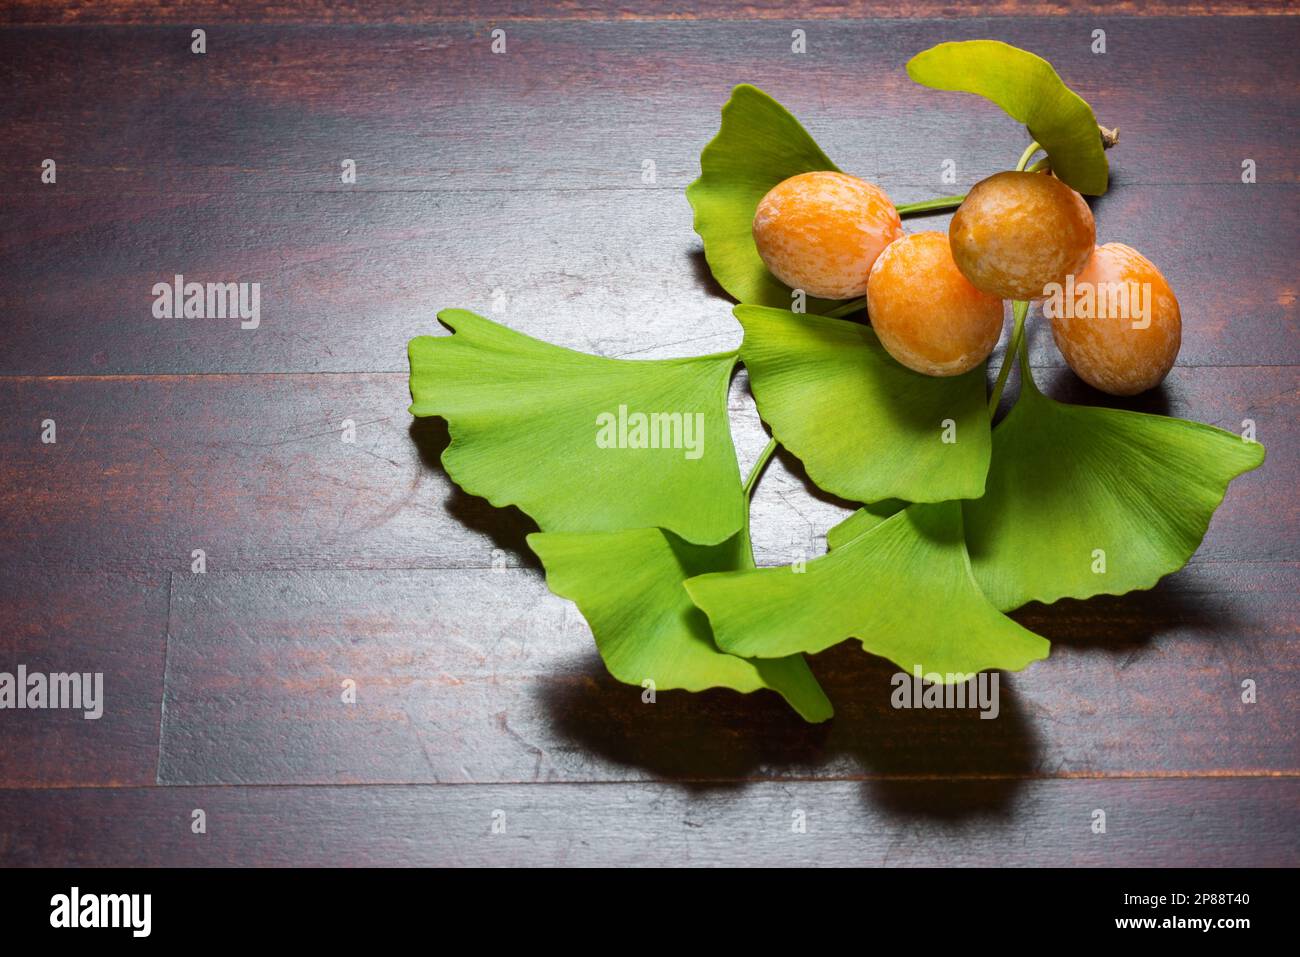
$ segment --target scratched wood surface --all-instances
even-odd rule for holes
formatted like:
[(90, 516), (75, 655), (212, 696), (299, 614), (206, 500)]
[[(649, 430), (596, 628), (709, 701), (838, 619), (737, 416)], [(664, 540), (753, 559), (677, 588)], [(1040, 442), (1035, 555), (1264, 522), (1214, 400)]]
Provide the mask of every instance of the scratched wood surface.
[(1099, 0), (1087, 4), (1066, 0), (935, 0), (813, 0), (794, 7), (781, 0), (616, 0), (436, 0), (418, 5), (405, 0), (304, 0), (291, 4), (251, 4), (237, 0), (75, 0), (54, 5), (47, 0), (12, 0), (4, 14), (9, 23), (119, 24), (190, 23), (392, 23), (415, 24), (490, 18), (497, 21), (670, 19), (675, 20), (730, 19), (835, 19), (982, 16), (1052, 16), (1086, 11), (1111, 15), (1242, 15), (1294, 12), (1294, 5), (1282, 0)]
[[(1101, 4), (1084, 17), (1068, 4), (967, 4), (809, 5), (809, 53), (791, 56), (785, 4), (517, 2), (503, 5), (140, 3), (8, 4), (0, 20), (0, 73), (7, 89), (0, 146), (0, 268), (5, 322), (0, 339), (0, 669), (103, 671), (107, 702), (98, 721), (65, 711), (0, 711), (0, 862), (7, 864), (707, 864), (1300, 864), (1300, 688), (1296, 276), (1299, 22), (1278, 4), (1208, 3), (1189, 9), (1225, 17), (1141, 17), (1170, 5)], [(915, 88), (900, 69), (909, 55), (939, 40), (992, 35), (1043, 53), (1122, 135), (1110, 194), (1096, 204), (1101, 236), (1138, 245), (1163, 267), (1183, 301), (1186, 335), (1178, 367), (1162, 390), (1121, 404), (1235, 428), (1252, 418), (1270, 452), (1266, 466), (1234, 483), (1192, 565), (1148, 593), (1023, 609), (1016, 618), (1054, 641), (1052, 658), (1002, 680), (1001, 715), (893, 711), (886, 702), (892, 667), (845, 644), (812, 661), (838, 712), (830, 725), (804, 726), (771, 694), (663, 694), (652, 708), (604, 673), (577, 610), (548, 593), (524, 541), (532, 523), (458, 491), (438, 465), (446, 428), (406, 416), (405, 344), (446, 304), (474, 308), (538, 337), (605, 356), (660, 357), (729, 349), (740, 334), (704, 268), (683, 194), (731, 84), (754, 81), (790, 105), (843, 167), (880, 181), (900, 203), (942, 193), (940, 163), (955, 159), (959, 189), (1012, 162), (1022, 135), (990, 105)], [(755, 496), (754, 535), (760, 564), (816, 553), (849, 506), (809, 489), (796, 460), (779, 457)], [(152, 285), (179, 272), (196, 279), (262, 283), (262, 325), (152, 318)], [(1099, 403), (1063, 366), (1047, 336), (1035, 334), (1030, 353), (1052, 395)], [(730, 394), (738, 452), (745, 467), (766, 441), (741, 373)], [(189, 53), (191, 26), (208, 29), (208, 54)], [(507, 54), (487, 52), (491, 27), (506, 29)], [(39, 183), (42, 158), (58, 161), (57, 185)], [(341, 159), (358, 161), (358, 183), (339, 183)], [(1107, 29), (1108, 54), (1088, 51), (1095, 27)], [(1259, 182), (1240, 183), (1241, 159), (1257, 161)], [(1108, 834), (1090, 833), (1093, 809), (1107, 809)], [(356, 707), (338, 700), (346, 678), (360, 687)], [(190, 832), (194, 808), (208, 812), (208, 834)], [(40, 443), (42, 420), (57, 421), (58, 443)], [(208, 573), (190, 573), (194, 548), (206, 550)], [(1246, 678), (1260, 687), (1256, 705), (1239, 701)]]
[[(1043, 866), (1069, 861), (1080, 866), (1293, 866), (1300, 788), (1295, 780), (1200, 779), (1188, 780), (1027, 780), (1009, 797), (1002, 782), (975, 780), (932, 782), (901, 779), (708, 787), (655, 784), (417, 787), (257, 787), (67, 789), (42, 792), (37, 810), (28, 791), (0, 790), (0, 816), (44, 824), (0, 833), (0, 855), (12, 865), (47, 863), (52, 857), (70, 865), (165, 865), (180, 861), (196, 865), (241, 866), (253, 859), (268, 865), (364, 866), (419, 865), (497, 866), (524, 863), (587, 866), (787, 865), (856, 866), (876, 865)], [(1062, 819), (1084, 820), (1096, 806), (1112, 808), (1105, 839), (1094, 838), (1086, 827), (1062, 826)], [(192, 834), (189, 824), (194, 810), (206, 812), (208, 833)], [(808, 831), (796, 834), (789, 825), (796, 811), (804, 812)], [(494, 811), (505, 831), (491, 831)]]

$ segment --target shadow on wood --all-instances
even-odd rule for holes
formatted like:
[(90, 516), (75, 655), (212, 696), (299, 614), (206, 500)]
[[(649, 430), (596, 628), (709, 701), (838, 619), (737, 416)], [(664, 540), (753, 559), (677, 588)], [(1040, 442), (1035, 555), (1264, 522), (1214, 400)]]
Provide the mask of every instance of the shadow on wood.
[[(534, 521), (516, 507), (498, 508), (482, 498), (468, 494), (453, 482), (451, 496), (447, 504), (447, 512), (471, 530), (488, 536), (496, 548), (514, 553), (520, 566), (541, 570), (540, 562), (527, 545), (526, 536), (538, 530)], [(422, 465), (446, 473), (441, 461), (441, 454), (451, 442), (446, 421), (440, 418), (414, 418), (409, 428), (411, 438), (418, 450)]]
[(1189, 591), (1166, 577), (1150, 590), (1131, 592), (1121, 596), (1099, 595), (1085, 600), (1062, 599), (1050, 605), (1033, 602), (1011, 613), (1013, 619), (1057, 645), (1090, 652), (1127, 653), (1130, 661), (1166, 633), (1178, 629), (1190, 629), (1209, 639), (1224, 635), (1249, 634), (1264, 623), (1246, 621), (1232, 606), (1234, 596), (1222, 593)]
[(824, 776), (828, 766), (836, 766), (850, 779), (865, 777), (869, 799), (904, 813), (909, 809), (917, 787), (932, 778), (958, 776), (993, 779), (980, 806), (945, 804), (942, 797), (952, 783), (933, 780), (934, 798), (915, 809), (918, 814), (954, 817), (1006, 808), (1039, 760), (1033, 725), (1002, 674), (997, 720), (983, 720), (976, 709), (896, 710), (890, 703), (896, 666), (860, 651), (856, 642), (847, 642), (816, 657), (812, 664), (838, 711), (834, 720), (821, 725), (806, 725), (771, 692), (744, 696), (723, 689), (702, 693), (660, 692), (653, 704), (642, 701), (642, 689), (621, 684), (608, 675), (594, 653), (578, 681), (546, 686), (539, 693), (552, 715), (557, 734), (571, 740), (574, 746), (693, 790), (723, 790), (744, 786), (746, 778)]

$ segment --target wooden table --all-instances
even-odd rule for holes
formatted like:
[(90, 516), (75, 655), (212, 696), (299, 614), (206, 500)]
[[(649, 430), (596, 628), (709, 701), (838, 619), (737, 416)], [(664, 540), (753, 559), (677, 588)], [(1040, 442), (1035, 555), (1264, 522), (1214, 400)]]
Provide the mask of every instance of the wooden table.
[[(0, 15), (3, 331), (0, 335), (0, 670), (104, 672), (106, 714), (93, 722), (66, 711), (0, 711), (0, 864), (1300, 864), (1297, 446), (1297, 181), (1300, 23), (1281, 3), (1205, 2), (1185, 17), (1179, 4), (816, 3), (791, 21), (792, 4), (714, 0), (673, 7), (631, 0), (610, 16), (595, 2), (301, 4), (252, 12), (221, 2), (15, 4)], [(732, 84), (754, 82), (794, 109), (834, 159), (906, 202), (955, 191), (939, 181), (944, 159), (956, 160), (959, 190), (1015, 161), (1025, 135), (988, 103), (917, 88), (902, 72), (907, 57), (939, 40), (997, 36), (1045, 55), (1121, 134), (1110, 193), (1095, 204), (1101, 238), (1136, 244), (1164, 269), (1183, 302), (1185, 337), (1178, 366), (1160, 392), (1125, 403), (1234, 429), (1252, 418), (1270, 454), (1265, 467), (1235, 482), (1192, 564), (1148, 593), (1024, 609), (1016, 618), (1054, 641), (1052, 657), (1004, 680), (1001, 718), (889, 708), (890, 665), (846, 644), (813, 659), (839, 714), (829, 725), (806, 727), (772, 695), (664, 693), (652, 708), (605, 674), (577, 610), (549, 594), (524, 540), (531, 523), (457, 491), (437, 463), (446, 429), (408, 418), (406, 340), (436, 330), (435, 310), (459, 304), (559, 344), (608, 356), (669, 357), (733, 348), (740, 332), (705, 269), (684, 192)], [(811, 492), (795, 460), (781, 457), (764, 479), (753, 512), (759, 562), (772, 565), (817, 551), (847, 505)], [(260, 281), (262, 323), (153, 317), (151, 287), (179, 273), (198, 281)], [(1093, 402), (1037, 328), (1031, 354), (1053, 394)], [(732, 394), (737, 446), (746, 468), (766, 441), (741, 375)], [(790, 53), (792, 29), (806, 30), (807, 54)], [(192, 29), (206, 30), (206, 54), (191, 53)], [(1256, 161), (1257, 183), (1241, 182), (1242, 160)], [(1257, 682), (1258, 702), (1241, 702), (1243, 680)], [(1107, 833), (1092, 833), (1093, 810), (1106, 810)], [(1107, 52), (1092, 53), (1093, 30), (1106, 30)], [(45, 158), (57, 162), (55, 184), (40, 180)]]

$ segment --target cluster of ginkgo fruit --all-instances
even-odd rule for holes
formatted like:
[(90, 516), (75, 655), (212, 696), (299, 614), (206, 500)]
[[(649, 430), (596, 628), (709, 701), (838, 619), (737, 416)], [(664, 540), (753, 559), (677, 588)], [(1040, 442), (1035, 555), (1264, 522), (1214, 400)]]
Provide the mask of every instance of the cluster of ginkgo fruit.
[(1097, 246), (1094, 216), (1081, 195), (1047, 171), (1007, 171), (990, 176), (972, 187), (953, 217), (948, 234), (932, 231), (904, 234), (897, 209), (880, 187), (848, 174), (826, 171), (798, 174), (778, 184), (759, 202), (753, 222), (753, 237), (764, 264), (780, 281), (813, 297), (840, 300), (865, 297), (871, 324), (884, 348), (903, 366), (931, 376), (955, 376), (978, 366), (991, 354), (1003, 329), (1003, 300), (1055, 300), (1049, 313), (1056, 343), (1071, 369), (1091, 386), (1114, 395), (1132, 395), (1157, 386), (1173, 365), (1182, 339), (1179, 302), (1159, 270), (1135, 249), (1117, 242)]

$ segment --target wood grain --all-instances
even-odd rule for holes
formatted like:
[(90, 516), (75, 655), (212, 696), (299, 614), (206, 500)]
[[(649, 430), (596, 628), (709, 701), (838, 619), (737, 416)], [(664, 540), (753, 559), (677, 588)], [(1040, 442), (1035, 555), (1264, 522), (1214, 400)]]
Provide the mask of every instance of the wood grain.
[[(1016, 618), (1056, 641), (1051, 659), (1000, 679), (1000, 712), (990, 721), (971, 711), (904, 711), (891, 708), (893, 666), (847, 643), (814, 659), (814, 668), (838, 710), (828, 726), (806, 726), (771, 693), (662, 693), (654, 705), (642, 702), (640, 687), (620, 685), (604, 672), (583, 619), (572, 605), (549, 594), (539, 574), (526, 570), (306, 572), (177, 576), (173, 590), (160, 782), (172, 784), (451, 783), (857, 779), (889, 776), (1026, 778), (1043, 776), (1288, 772), (1300, 747), (1292, 711), (1300, 686), (1294, 667), (1299, 566), (1207, 563), (1185, 571), (1150, 593), (1025, 609)], [(1258, 704), (1242, 704), (1241, 683), (1249, 678), (1260, 688)], [(356, 705), (343, 702), (346, 680), (356, 683)]]
[[(107, 711), (98, 722), (64, 712), (0, 712), (0, 864), (861, 864), (1294, 865), (1300, 861), (1300, 747), (1296, 727), (1300, 334), (1295, 320), (1300, 22), (1284, 3), (976, 3), (938, 0), (790, 7), (769, 2), (432, 4), (17, 2), (0, 14), (0, 75), (6, 90), (0, 197), (0, 406), (0, 668), (104, 671)], [(769, 694), (663, 694), (652, 707), (603, 672), (577, 610), (547, 593), (524, 539), (532, 523), (455, 489), (437, 463), (446, 427), (407, 416), (405, 341), (436, 329), (436, 309), (463, 305), (555, 343), (607, 356), (653, 358), (730, 349), (740, 334), (704, 264), (683, 194), (732, 84), (753, 81), (789, 105), (844, 168), (881, 182), (899, 203), (959, 190), (1013, 161), (1026, 135), (988, 103), (916, 87), (901, 69), (910, 55), (940, 40), (993, 35), (1043, 53), (1122, 135), (1109, 194), (1095, 203), (1101, 239), (1135, 244), (1163, 268), (1182, 300), (1186, 332), (1179, 366), (1161, 391), (1116, 404), (1079, 384), (1039, 328), (1030, 344), (1040, 382), (1057, 397), (1188, 417), (1237, 431), (1251, 418), (1270, 454), (1264, 468), (1235, 482), (1191, 566), (1148, 593), (1023, 609), (1015, 617), (1054, 641), (1053, 657), (1003, 681), (1000, 718), (889, 708), (891, 666), (844, 644), (813, 660), (839, 715), (827, 726), (806, 727)], [(753, 505), (756, 554), (763, 565), (817, 553), (848, 505), (809, 487), (796, 459), (778, 457)], [(152, 318), (152, 285), (179, 272), (194, 280), (262, 283), (262, 325)], [(742, 469), (767, 441), (740, 373), (730, 399)], [(208, 54), (188, 52), (192, 27), (208, 29)], [(190, 833), (192, 808), (209, 812), (208, 835)], [(490, 29), (507, 29), (508, 53), (490, 53)], [(1089, 832), (1092, 809), (1107, 809), (1108, 835)], [(341, 159), (358, 161), (357, 184), (339, 182)], [(44, 157), (58, 160), (57, 185), (38, 179)], [(808, 53), (789, 52), (793, 28), (808, 30)], [(808, 812), (809, 833), (790, 833), (793, 810)], [(44, 419), (57, 420), (58, 444), (39, 441)], [(1107, 54), (1089, 51), (1095, 27), (1107, 30)], [(359, 682), (356, 706), (339, 699), (346, 678)], [(1258, 183), (1239, 182), (1245, 158), (1257, 161)], [(494, 809), (507, 812), (507, 834), (489, 833)], [(194, 548), (206, 550), (207, 574), (189, 571)], [(1240, 702), (1243, 680), (1257, 682), (1258, 703)], [(957, 160), (957, 183), (939, 181), (947, 158)]]
[[(102, 674), (102, 716), (87, 720), (85, 709), (0, 710), (0, 780), (4, 786), (127, 785), (151, 784), (156, 780), (168, 602), (167, 574), (113, 574), (62, 568), (44, 575), (10, 566), (7, 561), (0, 571), (0, 671), (16, 676), (20, 664), (30, 674), (71, 673)], [(84, 561), (93, 565), (93, 544)]]
[[(698, 152), (717, 128), (718, 107), (740, 78), (759, 82), (792, 107), (845, 167), (880, 180), (900, 203), (954, 190), (939, 178), (943, 159), (958, 157), (958, 189), (1009, 163), (1024, 135), (987, 103), (916, 87), (900, 69), (911, 52), (969, 27), (943, 22), (838, 26), (815, 59), (764, 54), (768, 26), (710, 23), (535, 24), (520, 55), (507, 62), (476, 47), (475, 28), (450, 25), (433, 30), (247, 28), (221, 53), (196, 62), (171, 32), (144, 29), (0, 31), (0, 66), (14, 90), (7, 137), (0, 139), (3, 302), (13, 332), (0, 345), (0, 374), (402, 371), (406, 340), (431, 328), (436, 309), (454, 304), (492, 313), (530, 334), (602, 354), (654, 356), (716, 350), (736, 342), (728, 303), (708, 281), (682, 187), (696, 175)], [(1297, 22), (1244, 19), (1204, 26), (1197, 20), (1125, 21), (1114, 30), (1112, 53), (1096, 57), (1057, 21), (1009, 21), (1008, 37), (1049, 55), (1126, 137), (1113, 157), (1115, 186), (1096, 206), (1101, 237), (1137, 245), (1167, 273), (1185, 309), (1184, 365), (1300, 362), (1293, 269), (1282, 255), (1300, 229), (1295, 197), (1299, 69), (1290, 54)], [(199, 281), (261, 282), (264, 325), (250, 332), (229, 321), (154, 319), (152, 287), (179, 272)], [(346, 155), (361, 164), (356, 186), (339, 183), (338, 163)], [(57, 185), (39, 183), (38, 157), (60, 162)], [(1259, 183), (1239, 183), (1242, 158), (1259, 163)], [(656, 161), (656, 183), (641, 184), (642, 161)], [(945, 216), (914, 220), (915, 228), (944, 228)], [(1060, 363), (1045, 341), (1033, 361)], [(1225, 44), (1253, 55), (1223, 58)]]
[[(1093, 106), (1101, 123), (1121, 129), (1121, 144), (1111, 155), (1115, 185), (1240, 185), (1241, 161), (1251, 157), (1259, 166), (1257, 193), (1298, 181), (1296, 113), (1300, 67), (1289, 54), (1300, 37), (1300, 19), (1066, 19), (856, 21), (813, 30), (808, 54), (790, 53), (790, 24), (739, 22), (527, 23), (512, 26), (506, 54), (493, 55), (484, 23), (451, 23), (427, 27), (232, 27), (210, 31), (208, 54), (193, 56), (186, 28), (23, 29), (0, 32), (0, 75), (10, 90), (8, 134), (0, 143), (5, 193), (113, 197), (129, 212), (135, 193), (298, 193), (462, 189), (534, 192), (541, 189), (643, 188), (642, 161), (656, 161), (656, 188), (677, 192), (697, 174), (699, 151), (717, 130), (720, 106), (736, 83), (754, 82), (791, 108), (843, 169), (877, 181), (899, 200), (955, 192), (941, 177), (945, 159), (956, 163), (956, 186), (964, 187), (1013, 164), (1027, 140), (1023, 129), (985, 100), (919, 87), (903, 71), (907, 59), (936, 42), (991, 35), (1042, 54)], [(58, 184), (42, 185), (39, 164), (47, 156), (59, 161)], [(1091, 53), (1091, 31), (1100, 24), (1108, 29), (1108, 53)], [(339, 181), (344, 157), (359, 164), (356, 185)]]
[[(714, 866), (718, 865), (817, 866), (1042, 866), (1068, 860), (1079, 866), (1284, 866), (1300, 858), (1300, 783), (1293, 779), (1030, 781), (1008, 802), (995, 782), (792, 782), (692, 788), (617, 784), (532, 786), (165, 788), (45, 791), (36, 804), (22, 791), (0, 791), (0, 862), (7, 866), (36, 865), (386, 866), (395, 863), (430, 866)], [(198, 807), (207, 813), (207, 834), (191, 833), (191, 812)], [(1093, 834), (1089, 826), (1095, 809), (1106, 811), (1107, 833)], [(794, 833), (791, 826), (797, 809), (806, 812), (807, 833)], [(505, 833), (492, 834), (493, 811), (504, 812)]]
[[(413, 336), (441, 331), (434, 314), (447, 306), (467, 307), (546, 341), (607, 356), (652, 358), (722, 351), (740, 343), (730, 301), (710, 292), (688, 206), (681, 194), (655, 190), (495, 194), (483, 192), (323, 194), (308, 197), (232, 196), (141, 201), (127, 211), (116, 198), (0, 198), (0, 215), (7, 224), (0, 252), (9, 333), (0, 344), (0, 374), (31, 375), (247, 372), (407, 372), (406, 344)], [(1191, 189), (1119, 189), (1100, 203), (1101, 237), (1132, 243), (1160, 266), (1181, 299), (1185, 334), (1179, 360), (1183, 366), (1293, 364), (1300, 361), (1293, 265), (1274, 251), (1288, 248), (1300, 230), (1299, 205), (1246, 185)], [(261, 326), (244, 330), (237, 319), (158, 319), (152, 315), (154, 283), (171, 283), (176, 272), (196, 281), (260, 282)], [(1049, 336), (1033, 339), (1035, 364), (1062, 364)], [(944, 216), (915, 220), (916, 228), (947, 228)], [(1195, 233), (1206, 222), (1216, 222), (1213, 232)]]
[[(480, 568), (519, 564), (532, 523), (513, 511), (499, 511), (453, 486), (437, 462), (447, 435), (435, 420), (412, 425), (405, 375), (166, 376), (0, 380), (0, 397), (11, 414), (0, 420), (0, 539), (8, 563), (42, 574), (61, 567), (189, 573), (192, 549), (203, 548), (212, 571), (314, 568)], [(1296, 561), (1300, 514), (1292, 491), (1300, 450), (1294, 367), (1177, 370), (1163, 390), (1127, 403), (1129, 407), (1190, 418), (1237, 431), (1251, 417), (1270, 455), (1263, 467), (1234, 481), (1195, 560)], [(787, 564), (794, 550), (816, 551), (827, 528), (848, 514), (848, 507), (807, 487), (797, 460), (786, 457), (760, 486), (753, 517), (758, 558), (766, 564)], [(733, 387), (731, 404), (742, 467), (755, 458), (767, 439), (741, 379)], [(1066, 370), (1056, 380), (1045, 370), (1039, 377), (1052, 395), (1096, 401)], [(53, 446), (40, 443), (41, 421), (54, 419), (61, 440)], [(343, 442), (343, 421), (356, 423), (356, 443)]]
[(498, 22), (509, 20), (579, 20), (583, 21), (665, 19), (786, 19), (795, 11), (802, 20), (896, 17), (959, 17), (1060, 16), (1084, 12), (1112, 16), (1214, 15), (1221, 16), (1294, 13), (1294, 6), (1282, 0), (1088, 0), (994, 0), (988, 3), (977, 0), (859, 0), (804, 2), (795, 7), (777, 0), (705, 0), (668, 4), (651, 0), (620, 0), (616, 4), (594, 0), (448, 0), (416, 5), (405, 1), (311, 0), (289, 4), (269, 4), (221, 0), (64, 0), (15, 0), (5, 10), (0, 23), (185, 25), (207, 23), (425, 24), (477, 19)]

